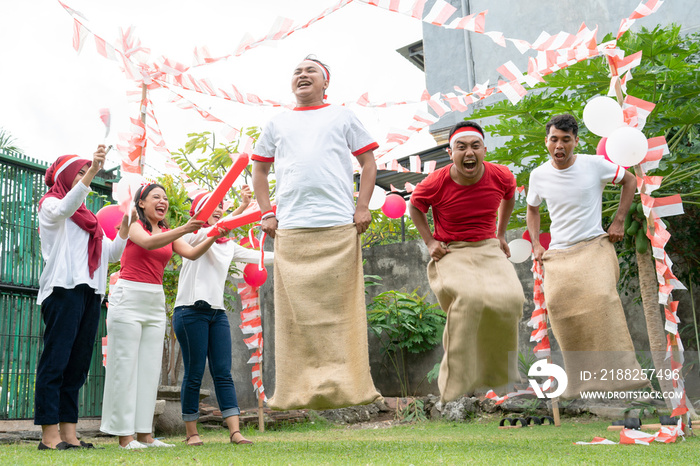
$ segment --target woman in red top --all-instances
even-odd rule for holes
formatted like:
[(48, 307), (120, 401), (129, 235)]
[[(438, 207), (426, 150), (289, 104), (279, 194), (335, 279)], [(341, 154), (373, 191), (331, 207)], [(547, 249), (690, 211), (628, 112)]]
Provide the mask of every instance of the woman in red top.
[(165, 298), (162, 285), (164, 270), (173, 252), (191, 260), (196, 260), (214, 243), (217, 237), (211, 237), (194, 247), (182, 240), (182, 236), (200, 229), (205, 222), (192, 218), (184, 225), (170, 230), (165, 220), (169, 204), (164, 188), (156, 183), (138, 189), (135, 196), (135, 208), (139, 218), (129, 229), (129, 239), (121, 259), (120, 279), (112, 289), (107, 320), (108, 341), (106, 374), (101, 427), (102, 431), (119, 437), (120, 447), (126, 449), (173, 446), (154, 439), (151, 432), (161, 368), (163, 341), (166, 327)]

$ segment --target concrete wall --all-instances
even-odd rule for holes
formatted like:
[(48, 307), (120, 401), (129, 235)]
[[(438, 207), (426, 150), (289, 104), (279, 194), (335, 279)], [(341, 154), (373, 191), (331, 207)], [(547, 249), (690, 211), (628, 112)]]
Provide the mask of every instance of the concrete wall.
[[(599, 27), (597, 37), (600, 42), (607, 33), (617, 33), (621, 19), (629, 17), (641, 0), (543, 0), (533, 1), (511, 0), (446, 0), (458, 9), (454, 16), (478, 13), (487, 9), (486, 31), (501, 31), (508, 38), (521, 39), (533, 43), (543, 30), (553, 35), (563, 31), (575, 34), (583, 22), (590, 28)], [(451, 30), (423, 23), (423, 39), (427, 89), (432, 94), (453, 92), (456, 85), (469, 92), (476, 83), (485, 83), (488, 79), (493, 86), (499, 79), (496, 69), (511, 59), (521, 71), (527, 71), (527, 56), (535, 56), (531, 53), (522, 54), (510, 43), (504, 48), (494, 43), (488, 36), (459, 30)], [(700, 28), (700, 6), (696, 0), (665, 1), (656, 13), (636, 21), (630, 30), (637, 31), (642, 27), (652, 29), (657, 25), (680, 24), (684, 33), (697, 32)], [(431, 126), (431, 133), (435, 133), (464, 119), (471, 111), (463, 113), (451, 113), (445, 116), (436, 124)], [(435, 0), (429, 0), (425, 12), (431, 7)]]

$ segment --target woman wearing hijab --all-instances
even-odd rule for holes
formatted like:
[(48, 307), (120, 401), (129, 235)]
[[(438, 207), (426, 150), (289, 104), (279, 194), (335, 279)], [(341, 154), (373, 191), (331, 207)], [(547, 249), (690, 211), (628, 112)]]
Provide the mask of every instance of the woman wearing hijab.
[(43, 352), (38, 364), (35, 386), (35, 403), (34, 424), (42, 426), (42, 438), (38, 448), (42, 450), (52, 449), (89, 448), (93, 445), (78, 440), (76, 434), (78, 415), (78, 396), (88, 372), (100, 316), (100, 305), (105, 293), (108, 263), (118, 261), (125, 247), (128, 231), (128, 216), (123, 217), (119, 233), (112, 242), (106, 237), (95, 215), (86, 208), (84, 201), (91, 191), (90, 184), (105, 161), (105, 145), (99, 145), (91, 161), (75, 155), (62, 155), (47, 170), (45, 180), (50, 189), (39, 201), (38, 221), (44, 267), (40, 278), (37, 302), (40, 306), (45, 327)]

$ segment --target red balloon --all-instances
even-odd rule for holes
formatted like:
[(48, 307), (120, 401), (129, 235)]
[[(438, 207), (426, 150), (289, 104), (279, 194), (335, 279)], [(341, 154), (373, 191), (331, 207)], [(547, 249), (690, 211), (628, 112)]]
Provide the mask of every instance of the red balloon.
[(99, 210), (96, 214), (99, 223), (102, 227), (105, 235), (113, 241), (118, 232), (117, 228), (120, 224), (124, 215), (121, 211), (118, 205), (108, 205)]
[(262, 285), (266, 281), (267, 277), (267, 270), (263, 267), (262, 271), (258, 269), (258, 264), (251, 263), (246, 265), (243, 272), (243, 277), (245, 282), (249, 285), (253, 287), (258, 287)]
[[(551, 242), (551, 236), (549, 232), (542, 232), (539, 236), (539, 240), (544, 249), (547, 250)], [(522, 236), (522, 238), (527, 240), (531, 242), (531, 240), (530, 235), (528, 230), (525, 230), (525, 231)]]
[(406, 203), (403, 197), (397, 194), (391, 194), (387, 196), (385, 201), (382, 207), (382, 211), (387, 217), (392, 218), (399, 218), (405, 213), (406, 207)]

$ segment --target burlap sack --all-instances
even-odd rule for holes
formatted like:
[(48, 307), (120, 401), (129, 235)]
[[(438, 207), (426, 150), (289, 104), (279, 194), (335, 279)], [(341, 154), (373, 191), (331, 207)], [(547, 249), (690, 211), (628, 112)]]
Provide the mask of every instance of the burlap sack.
[(275, 391), (268, 404), (271, 408), (282, 410), (305, 408), (316, 409), (330, 409), (370, 403), (381, 397), (375, 388), (370, 373), (367, 334), (367, 326), (360, 238), (353, 224), (337, 227), (305, 229), (277, 230), (275, 240), (274, 285), (275, 307)]
[(522, 315), (524, 300), (523, 290), (513, 266), (501, 250), (497, 238), (475, 242), (453, 242), (448, 245), (451, 252), (437, 262), (431, 260), (428, 266), (429, 283), (447, 317), (443, 338), (445, 353), (441, 363), (438, 381), (442, 402), (449, 402), (480, 387), (496, 388), (520, 379), (517, 366), (518, 324)]
[[(619, 263), (613, 245), (605, 234), (591, 240), (580, 242), (570, 248), (546, 251), (543, 257), (544, 277), (544, 293), (552, 331), (562, 351), (569, 384), (561, 398), (567, 399), (579, 397), (581, 391), (595, 390), (614, 391), (638, 389), (650, 385), (643, 379), (616, 286), (619, 278)], [(585, 377), (581, 371), (589, 371)]]

